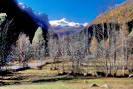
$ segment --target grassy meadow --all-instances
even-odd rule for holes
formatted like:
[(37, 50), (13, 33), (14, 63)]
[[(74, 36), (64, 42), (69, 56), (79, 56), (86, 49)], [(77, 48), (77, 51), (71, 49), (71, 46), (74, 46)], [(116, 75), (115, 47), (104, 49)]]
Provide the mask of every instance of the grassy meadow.
[[(0, 86), (0, 89), (106, 89), (106, 87), (102, 87), (103, 85), (107, 85), (109, 89), (133, 89), (133, 78), (106, 78), (98, 77), (100, 78), (89, 76), (91, 77), (87, 77), (81, 76), (75, 77), (67, 74), (63, 75), (59, 75), (59, 73), (63, 72), (60, 70), (53, 70), (47, 69), (51, 66), (54, 66), (52, 65), (46, 65), (48, 66), (44, 66), (41, 70), (37, 69), (30, 69), (17, 72), (14, 75), (10, 76), (4, 76), (1, 78), (0, 79), (0, 83), (4, 83), (4, 86)], [(99, 86), (95, 87), (91, 87), (90, 88), (91, 84), (96, 84)]]
[[(40, 83), (28, 84), (16, 85), (4, 86), (0, 87), (0, 89), (107, 89), (103, 87), (101, 87), (101, 86), (105, 84), (107, 84), (109, 89), (133, 89), (133, 79), (121, 78), (122, 79), (118, 78), (110, 78), (104, 79), (106, 78), (94, 79), (82, 79), (78, 78), (80, 79), (68, 80), (62, 80), (54, 82), (46, 82)], [(93, 83), (96, 83), (99, 87), (91, 87), (89, 86)]]

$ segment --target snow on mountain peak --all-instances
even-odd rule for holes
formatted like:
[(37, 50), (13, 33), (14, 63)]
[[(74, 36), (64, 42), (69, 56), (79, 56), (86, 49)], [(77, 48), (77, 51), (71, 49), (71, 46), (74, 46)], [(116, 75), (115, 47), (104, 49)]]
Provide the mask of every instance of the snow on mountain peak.
[(84, 23), (83, 25), (85, 28), (88, 24), (89, 23)]
[(84, 26), (86, 25), (79, 23), (71, 21), (69, 21), (65, 18), (61, 18), (63, 19), (56, 20), (52, 20), (49, 22), (52, 26), (56, 27), (57, 26), (65, 26), (76, 27), (80, 27), (81, 25)]
[(67, 20), (66, 18), (64, 18), (57, 20), (52, 20), (48, 22), (50, 23), (52, 28), (53, 28), (56, 33), (61, 34), (70, 34), (78, 31), (84, 29), (84, 27), (85, 27), (89, 24), (87, 23), (82, 23), (84, 24), (80, 23), (79, 23)]

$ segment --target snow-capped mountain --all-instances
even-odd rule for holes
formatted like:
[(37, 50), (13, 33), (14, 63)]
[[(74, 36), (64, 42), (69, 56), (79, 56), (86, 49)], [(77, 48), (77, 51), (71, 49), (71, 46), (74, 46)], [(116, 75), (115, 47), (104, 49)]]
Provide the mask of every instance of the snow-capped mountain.
[(47, 28), (48, 29), (50, 25), (49, 26), (48, 16), (46, 14), (42, 13), (36, 12), (33, 10), (31, 9), (33, 8), (28, 7), (23, 3), (19, 2), (18, 4), (21, 9), (25, 11), (31, 16), (32, 16), (32, 17), (36, 23), (40, 26), (44, 28)]
[(57, 20), (53, 20), (49, 21), (48, 18), (48, 16), (47, 15), (42, 13), (36, 12), (33, 10), (31, 9), (33, 8), (28, 7), (23, 3), (19, 2), (18, 4), (21, 9), (25, 11), (31, 16), (32, 16), (32, 17), (37, 24), (42, 27), (48, 29), (49, 27), (53, 29), (54, 29), (55, 32), (60, 33), (66, 33), (64, 34), (69, 33), (71, 33), (82, 29), (89, 23), (82, 23), (84, 24), (75, 22), (72, 21), (69, 21), (65, 18), (64, 18)]
[(49, 22), (52, 27), (55, 31), (55, 32), (62, 33), (71, 33), (82, 29), (86, 26), (87, 26), (88, 23), (83, 23), (83, 24), (70, 21), (69, 21), (65, 18), (63, 18), (59, 20), (52, 20)]

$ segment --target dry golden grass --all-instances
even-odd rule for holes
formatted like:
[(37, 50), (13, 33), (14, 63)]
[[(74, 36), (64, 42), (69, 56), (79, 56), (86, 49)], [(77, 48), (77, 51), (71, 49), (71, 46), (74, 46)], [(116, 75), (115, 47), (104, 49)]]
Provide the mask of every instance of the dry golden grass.
[(102, 78), (98, 79), (79, 79), (66, 81), (50, 82), (46, 82), (38, 84), (30, 84), (20, 85), (6, 86), (0, 87), (0, 89), (105, 89), (101, 87), (96, 87), (90, 88), (90, 86), (89, 88), (90, 84), (95, 83), (100, 86), (105, 85), (103, 84), (107, 84), (109, 87), (109, 89), (133, 89), (133, 79), (121, 78), (110, 78), (104, 79), (106, 78)]
[[(69, 66), (67, 65), (71, 65), (71, 62), (65, 62), (63, 63), (49, 64), (44, 66), (42, 69), (43, 70), (34, 69), (30, 69), (23, 71), (17, 72), (15, 76), (7, 77), (6, 76), (4, 80), (0, 80), (0, 81), (8, 83), (10, 83), (9, 86), (1, 86), (0, 89), (78, 89), (103, 89), (105, 88), (98, 87), (90, 88), (89, 86), (93, 83), (95, 83), (99, 85), (100, 86), (105, 85), (103, 84), (108, 84), (110, 88), (111, 89), (133, 89), (133, 79), (131, 78), (104, 78), (80, 77), (75, 77), (67, 75), (65, 75), (59, 76), (58, 73), (62, 73), (64, 71), (62, 70), (52, 70), (49, 68), (56, 66), (60, 68), (61, 67), (64, 65)], [(17, 82), (19, 85), (14, 84)], [(18, 78), (19, 79), (14, 79), (14, 78)]]

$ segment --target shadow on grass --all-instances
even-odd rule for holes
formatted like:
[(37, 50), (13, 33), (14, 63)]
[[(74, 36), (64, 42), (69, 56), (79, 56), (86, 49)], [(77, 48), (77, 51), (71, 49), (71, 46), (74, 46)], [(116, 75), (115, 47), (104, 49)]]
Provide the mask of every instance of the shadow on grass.
[[(26, 84), (39, 83), (45, 83), (52, 82), (63, 81), (61, 82), (67, 81), (76, 80), (89, 79), (96, 79), (98, 78), (90, 77), (77, 77), (69, 75), (64, 75), (60, 76), (55, 76), (47, 77), (43, 77), (43, 79), (41, 79), (30, 81), (21, 81), (19, 80), (24, 80), (23, 76), (21, 76), (14, 78), (9, 78), (1, 80), (0, 81), (0, 86), (16, 85)], [(10, 80), (7, 82), (5, 81)]]
[(44, 79), (36, 80), (32, 81), (32, 83), (36, 83), (47, 82), (53, 82), (60, 81), (64, 80), (62, 81), (68, 80), (72, 80), (76, 78), (72, 77), (69, 77), (65, 76), (67, 77), (63, 77), (51, 78)]
[[(0, 73), (0, 80), (21, 80), (25, 79), (25, 76), (16, 76), (16, 73), (12, 72), (14, 71), (6, 70), (1, 70)], [(0, 83), (1, 83), (1, 82), (0, 81)]]
[(0, 76), (10, 76), (14, 75), (14, 73), (8, 70), (0, 70)]
[(26, 78), (22, 76), (18, 76), (20, 77), (16, 77), (12, 78), (14, 77), (4, 78), (0, 78), (0, 80), (22, 80)]
[(74, 80), (83, 79), (96, 79), (91, 77), (90, 78), (88, 77), (78, 77), (66, 75), (63, 76), (57, 76), (59, 77), (54, 76), (56, 77), (51, 77), (50, 79), (50, 77), (45, 79), (35, 80), (31, 82), (34, 83), (40, 83), (47, 82), (51, 82), (64, 81)]
[(22, 83), (19, 82), (4, 82), (0, 81), (0, 86), (13, 85), (17, 85)]

